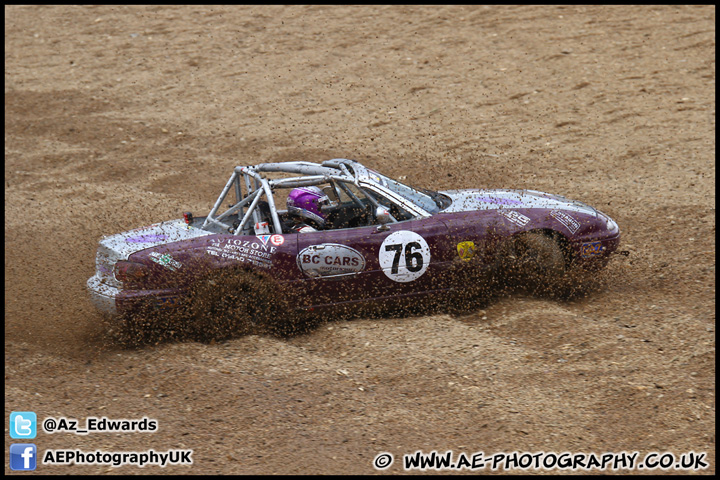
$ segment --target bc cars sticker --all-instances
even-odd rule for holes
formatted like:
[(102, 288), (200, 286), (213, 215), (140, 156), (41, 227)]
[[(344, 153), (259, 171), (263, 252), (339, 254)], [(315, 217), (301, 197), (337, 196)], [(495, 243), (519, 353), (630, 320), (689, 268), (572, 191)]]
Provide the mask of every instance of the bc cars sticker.
[(475, 253), (475, 246), (474, 242), (470, 241), (465, 241), (457, 244), (457, 249), (459, 257), (464, 261), (469, 261), (474, 257)]
[(581, 257), (588, 257), (600, 255), (603, 253), (603, 248), (601, 242), (597, 242), (583, 243), (581, 246)]
[(551, 210), (550, 215), (563, 225), (572, 233), (576, 233), (580, 226), (579, 222), (566, 213), (562, 211), (558, 210)]
[(430, 249), (424, 238), (415, 232), (403, 230), (391, 234), (386, 237), (381, 245), (379, 253), (379, 262), (384, 274), (393, 281), (400, 282), (410, 282), (420, 277), (427, 270), (431, 257)]
[(298, 267), (309, 277), (326, 277), (356, 273), (360, 272), (364, 269), (366, 264), (364, 256), (355, 249), (339, 244), (325, 243), (327, 244), (312, 245), (305, 248), (299, 252), (296, 259)]

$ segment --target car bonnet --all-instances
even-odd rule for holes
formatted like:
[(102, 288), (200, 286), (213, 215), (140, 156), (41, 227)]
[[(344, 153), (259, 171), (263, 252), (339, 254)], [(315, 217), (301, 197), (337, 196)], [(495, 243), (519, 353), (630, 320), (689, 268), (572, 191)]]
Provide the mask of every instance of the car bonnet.
[(204, 230), (189, 226), (181, 219), (160, 223), (105, 237), (99, 243), (107, 249), (113, 252), (117, 260), (126, 259), (132, 254), (145, 249), (161, 245), (208, 235), (212, 235), (212, 233)]
[(500, 189), (468, 189), (464, 190), (452, 190), (439, 192), (449, 196), (452, 200), (452, 204), (441, 213), (450, 213), (481, 210), (504, 209), (539, 208), (563, 210), (597, 216), (599, 212), (595, 209), (583, 203), (560, 196), (532, 190)]

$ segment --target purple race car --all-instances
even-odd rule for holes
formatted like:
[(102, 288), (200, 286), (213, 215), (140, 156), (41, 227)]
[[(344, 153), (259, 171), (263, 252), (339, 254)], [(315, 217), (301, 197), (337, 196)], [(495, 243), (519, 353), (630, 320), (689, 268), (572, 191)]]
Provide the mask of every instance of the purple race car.
[[(247, 315), (265, 302), (306, 311), (401, 301), (411, 301), (461, 291), (482, 275), (504, 268), (507, 274), (517, 270), (521, 276), (538, 275), (547, 284), (571, 269), (593, 270), (604, 267), (620, 242), (619, 228), (611, 218), (587, 204), (534, 190), (482, 189), (435, 191), (410, 187), (348, 159), (332, 159), (319, 164), (307, 162), (268, 163), (236, 168), (206, 218), (185, 213), (183, 219), (173, 220), (106, 237), (100, 241), (96, 259), (96, 273), (87, 282), (94, 304), (102, 311), (115, 315), (131, 311), (140, 304), (168, 307), (188, 304), (195, 317)], [(224, 212), (220, 205), (235, 196)]]

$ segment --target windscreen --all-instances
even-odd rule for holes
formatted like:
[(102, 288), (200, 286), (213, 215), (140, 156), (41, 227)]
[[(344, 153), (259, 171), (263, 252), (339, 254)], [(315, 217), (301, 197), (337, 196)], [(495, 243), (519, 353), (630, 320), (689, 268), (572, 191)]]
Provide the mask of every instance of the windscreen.
[(371, 179), (380, 184), (426, 211), (432, 214), (437, 213), (440, 209), (431, 196), (407, 185), (371, 170), (368, 170)]

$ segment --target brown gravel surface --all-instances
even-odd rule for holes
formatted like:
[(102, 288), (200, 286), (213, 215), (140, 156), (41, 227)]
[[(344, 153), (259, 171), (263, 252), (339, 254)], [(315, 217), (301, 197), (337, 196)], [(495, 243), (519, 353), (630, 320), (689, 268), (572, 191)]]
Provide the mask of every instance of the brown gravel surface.
[[(707, 452), (708, 474), (715, 470), (715, 6), (520, 7), (456, 6), (256, 6), (234, 7), (188, 6), (5, 6), (5, 473), (9, 473), (9, 412), (31, 410), (44, 417), (154, 418), (160, 423), (157, 433), (38, 434), (38, 451), (63, 448), (114, 451), (193, 449), (193, 466), (38, 466), (37, 473), (375, 474), (372, 461), (379, 452), (392, 452), (396, 462), (385, 473), (402, 473), (401, 456), (416, 450), (466, 452)], [(629, 257), (613, 260), (603, 286), (584, 297), (565, 301), (514, 295), (500, 297), (465, 315), (438, 314), (331, 321), (289, 340), (253, 335), (211, 345), (187, 341), (128, 349), (117, 343), (88, 300), (84, 281), (93, 274), (95, 249), (100, 236), (180, 216), (182, 211), (208, 212), (234, 165), (287, 160), (319, 161), (337, 157), (352, 158), (416, 185), (439, 188), (480, 187), (531, 188), (560, 194), (592, 204), (617, 219)]]

